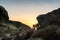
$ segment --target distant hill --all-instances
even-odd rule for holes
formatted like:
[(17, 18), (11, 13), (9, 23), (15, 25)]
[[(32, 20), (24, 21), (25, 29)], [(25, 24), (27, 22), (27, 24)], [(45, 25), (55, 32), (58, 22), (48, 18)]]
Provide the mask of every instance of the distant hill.
[[(17, 21), (13, 21), (9, 20), (9, 24), (10, 23), (16, 27), (17, 29), (22, 30), (22, 32), (26, 30), (32, 29), (27, 25)], [(21, 32), (21, 31), (20, 30), (20, 32)]]

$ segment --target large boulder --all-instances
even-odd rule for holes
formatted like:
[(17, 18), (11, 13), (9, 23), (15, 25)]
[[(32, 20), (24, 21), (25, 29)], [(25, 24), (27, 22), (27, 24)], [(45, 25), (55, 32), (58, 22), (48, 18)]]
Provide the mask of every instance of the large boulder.
[(8, 13), (4, 7), (0, 6), (0, 22), (7, 22), (9, 19)]
[[(44, 40), (60, 40), (60, 8), (58, 9), (54, 10), (51, 12), (46, 13), (48, 14), (39, 15), (37, 18), (38, 22), (40, 26), (38, 31), (34, 33), (36, 34), (32, 37), (41, 37), (46, 39)], [(37, 36), (37, 34), (38, 34), (38, 35)]]
[(51, 12), (49, 12), (46, 14), (41, 15), (37, 16), (38, 24), (39, 22), (40, 26), (44, 26), (50, 23), (51, 22), (56, 21), (60, 21), (60, 8), (55, 10), (54, 10)]

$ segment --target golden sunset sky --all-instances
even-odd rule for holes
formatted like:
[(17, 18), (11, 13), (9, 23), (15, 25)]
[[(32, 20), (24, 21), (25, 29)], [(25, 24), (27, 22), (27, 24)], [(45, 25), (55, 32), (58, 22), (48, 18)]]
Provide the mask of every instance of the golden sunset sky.
[(8, 12), (10, 19), (11, 20), (19, 21), (32, 27), (32, 25), (38, 23), (36, 19), (37, 16), (43, 14), (44, 14), (51, 11), (60, 7), (60, 0), (0, 0), (0, 6), (1, 4), (4, 8), (5, 6), (5, 8)]

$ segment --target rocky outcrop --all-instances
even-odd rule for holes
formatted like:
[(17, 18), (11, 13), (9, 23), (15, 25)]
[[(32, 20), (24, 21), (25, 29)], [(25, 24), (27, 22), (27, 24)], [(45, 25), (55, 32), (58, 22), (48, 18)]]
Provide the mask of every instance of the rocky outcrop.
[[(45, 39), (46, 40), (60, 40), (59, 36), (60, 38), (60, 29), (59, 31), (60, 27), (60, 8), (58, 9), (54, 10), (51, 12), (46, 13), (48, 14), (39, 15), (37, 18), (38, 22), (40, 26), (38, 31), (36, 33), (35, 31), (35, 36), (32, 37), (41, 37)], [(41, 35), (36, 35), (39, 34)]]
[(38, 22), (40, 25), (40, 26), (44, 26), (52, 22), (60, 21), (60, 8), (55, 10), (54, 10), (51, 12), (46, 13), (48, 14), (39, 15), (37, 18)]
[[(26, 31), (32, 29), (30, 27), (22, 23), (17, 21), (12, 21), (12, 20), (9, 20), (8, 12), (6, 10), (4, 7), (0, 6), (0, 37), (3, 37), (3, 39), (2, 40), (6, 38), (8, 40), (7, 38), (13, 37), (12, 38), (16, 36), (16, 33), (19, 33), (19, 34), (21, 33), (21, 34)], [(12, 37), (12, 36), (14, 36)]]
[(0, 23), (5, 22), (7, 22), (9, 19), (8, 13), (4, 7), (0, 6)]

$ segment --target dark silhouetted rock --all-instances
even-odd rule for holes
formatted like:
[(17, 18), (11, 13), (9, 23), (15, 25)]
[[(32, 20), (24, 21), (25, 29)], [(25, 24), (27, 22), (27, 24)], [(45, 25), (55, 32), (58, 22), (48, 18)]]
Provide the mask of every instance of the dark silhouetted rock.
[(40, 15), (37, 17), (38, 23), (41, 25), (39, 26), (44, 26), (50, 23), (51, 22), (56, 21), (60, 21), (60, 8), (56, 10), (51, 11), (53, 12), (49, 12), (46, 14)]
[(39, 24), (40, 26), (38, 31), (37, 29), (37, 33), (36, 31), (34, 35), (33, 33), (33, 37), (41, 37), (46, 40), (60, 40), (60, 8), (55, 10), (54, 10), (51, 12), (46, 13), (48, 14), (39, 15), (37, 18)]
[(9, 19), (8, 13), (4, 7), (0, 6), (0, 22), (7, 22)]

